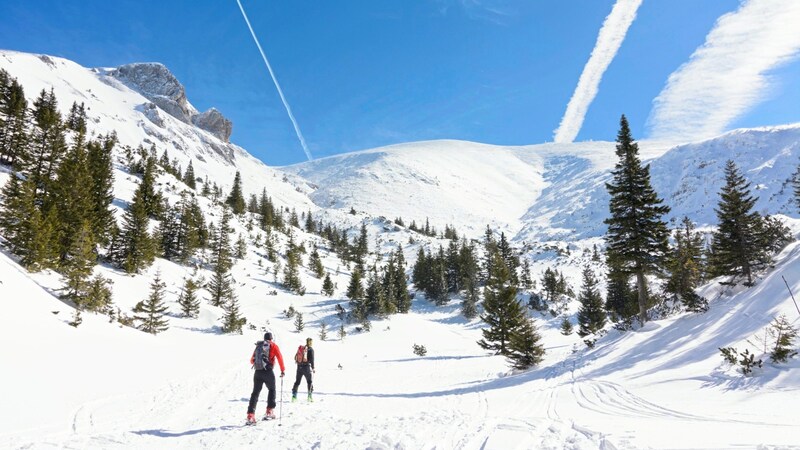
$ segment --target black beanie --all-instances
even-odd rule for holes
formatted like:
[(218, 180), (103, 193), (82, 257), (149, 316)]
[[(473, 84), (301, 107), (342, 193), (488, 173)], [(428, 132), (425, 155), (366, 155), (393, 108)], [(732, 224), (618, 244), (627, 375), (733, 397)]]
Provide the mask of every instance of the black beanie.
[(267, 341), (272, 341), (273, 337), (272, 333), (270, 332), (266, 332), (264, 335), (264, 340)]

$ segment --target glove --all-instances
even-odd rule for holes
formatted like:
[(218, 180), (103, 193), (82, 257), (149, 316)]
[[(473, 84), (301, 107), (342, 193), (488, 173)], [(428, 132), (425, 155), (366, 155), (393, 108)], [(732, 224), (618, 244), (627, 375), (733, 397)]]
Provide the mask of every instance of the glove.
[(281, 379), (282, 378), (285, 376), (285, 372), (282, 371), (280, 375)]

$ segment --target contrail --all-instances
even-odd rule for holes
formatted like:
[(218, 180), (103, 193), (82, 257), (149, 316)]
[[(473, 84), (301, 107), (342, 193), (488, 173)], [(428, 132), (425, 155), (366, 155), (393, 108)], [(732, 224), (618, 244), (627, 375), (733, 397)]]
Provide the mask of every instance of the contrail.
[(568, 143), (573, 142), (581, 128), (588, 109), (598, 92), (598, 87), (604, 73), (617, 53), (636, 14), (643, 0), (617, 0), (610, 13), (606, 18), (598, 34), (596, 44), (586, 65), (581, 75), (577, 86), (568, 104), (566, 111), (554, 136), (554, 141), (558, 143)]
[(777, 80), (770, 78), (770, 71), (800, 57), (800, 2), (781, 0), (748, 0), (741, 2), (739, 9), (721, 16), (706, 37), (705, 43), (696, 49), (689, 59), (670, 75), (664, 88), (655, 100), (648, 123), (652, 139), (685, 142), (712, 137), (721, 134), (736, 120), (756, 105), (769, 97), (771, 87)]
[(302, 147), (309, 161), (313, 160), (313, 158), (303, 136), (298, 124), (284, 95), (278, 81), (264, 52), (247, 16), (240, 0), (236, 0), (245, 21), (255, 42), (265, 64), (269, 72), (279, 94), (281, 100), (293, 125), (294, 129)]

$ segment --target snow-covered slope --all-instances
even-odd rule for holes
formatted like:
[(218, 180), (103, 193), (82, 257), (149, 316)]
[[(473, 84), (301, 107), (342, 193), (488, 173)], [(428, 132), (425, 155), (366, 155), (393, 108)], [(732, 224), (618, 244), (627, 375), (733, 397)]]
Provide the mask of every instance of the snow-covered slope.
[[(184, 169), (191, 159), (197, 177), (206, 177), (228, 188), (232, 183), (236, 170), (241, 172), (244, 190), (248, 193), (260, 193), (264, 187), (278, 204), (306, 209), (316, 209), (305, 194), (298, 191), (294, 185), (284, 180), (284, 174), (267, 166), (239, 147), (226, 142), (209, 132), (193, 124), (182, 121), (153, 104), (145, 95), (156, 96), (151, 92), (140, 93), (130, 81), (123, 82), (114, 75), (114, 69), (88, 69), (63, 58), (0, 50), (0, 66), (21, 82), (30, 106), (41, 90), (54, 90), (62, 112), (66, 114), (73, 102), (85, 104), (89, 120), (88, 131), (99, 134), (116, 132), (121, 146), (155, 145), (159, 155), (166, 149), (171, 159), (175, 157)], [(148, 84), (139, 79), (139, 84), (152, 90), (160, 83), (151, 80)], [(168, 79), (172, 75), (167, 72), (158, 72)], [(187, 103), (187, 108), (197, 112)]]

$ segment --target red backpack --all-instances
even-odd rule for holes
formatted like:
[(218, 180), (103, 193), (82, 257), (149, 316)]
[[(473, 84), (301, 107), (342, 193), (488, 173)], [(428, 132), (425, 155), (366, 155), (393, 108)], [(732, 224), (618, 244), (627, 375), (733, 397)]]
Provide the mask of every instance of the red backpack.
[(306, 363), (307, 361), (307, 347), (302, 345), (300, 345), (295, 356), (295, 361), (297, 364)]

